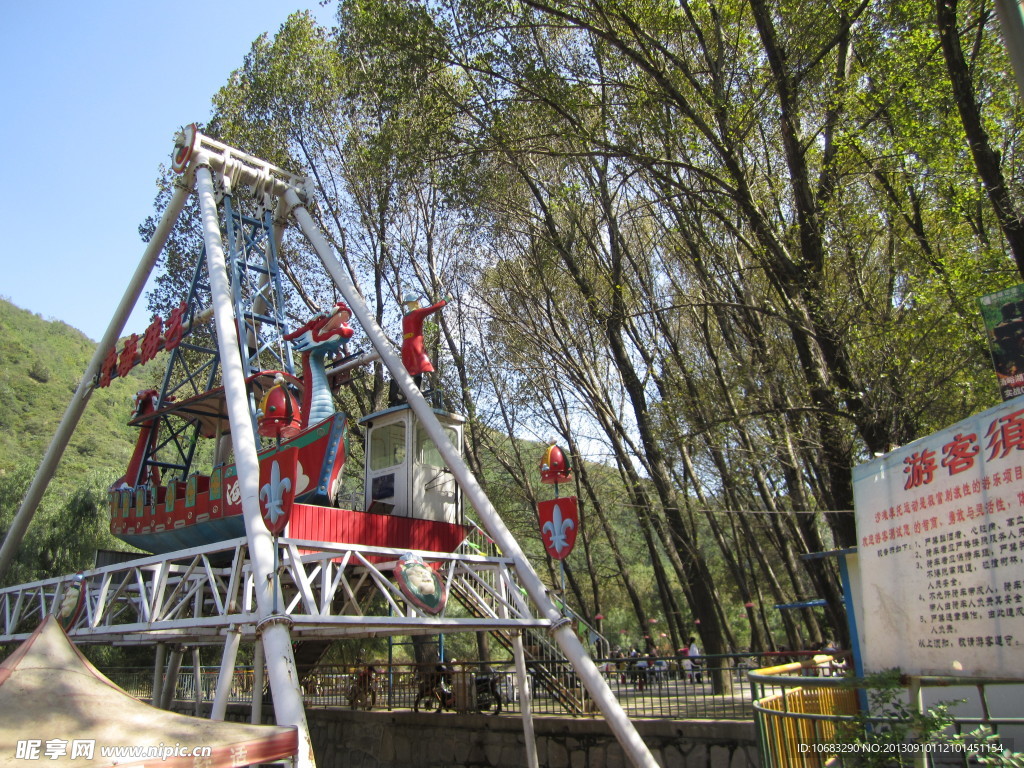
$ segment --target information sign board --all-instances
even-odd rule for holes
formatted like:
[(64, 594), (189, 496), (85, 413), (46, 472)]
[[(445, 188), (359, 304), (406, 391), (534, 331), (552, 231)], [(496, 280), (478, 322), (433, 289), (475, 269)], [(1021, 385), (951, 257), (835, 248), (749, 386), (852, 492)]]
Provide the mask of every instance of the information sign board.
[(1024, 669), (1020, 662), (1024, 637), (1024, 552), (1024, 401), (1016, 398), (854, 469), (853, 475), (859, 555), (862, 653), (866, 672), (896, 667), (908, 674), (948, 674), (970, 676), (1022, 677)]

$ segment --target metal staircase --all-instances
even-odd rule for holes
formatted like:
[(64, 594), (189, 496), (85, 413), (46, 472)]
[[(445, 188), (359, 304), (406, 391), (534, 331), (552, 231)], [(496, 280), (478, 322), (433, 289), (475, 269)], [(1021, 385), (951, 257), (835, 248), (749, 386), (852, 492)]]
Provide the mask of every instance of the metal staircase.
[[(568, 672), (570, 668), (558, 646), (551, 641), (548, 632), (526, 627), (522, 630), (524, 650), (528, 669), (536, 684), (542, 688), (571, 714), (584, 714), (589, 708), (587, 692), (572, 673)], [(483, 606), (488, 603), (487, 594), (462, 578), (452, 582), (452, 595), (474, 616), (481, 619), (484, 615)], [(475, 552), (498, 555), (498, 547), (479, 527), (475, 527), (459, 550), (466, 552)], [(508, 629), (495, 629), (489, 633), (510, 655), (513, 650), (512, 638)], [(596, 632), (583, 619), (564, 606), (574, 622), (589, 632)]]

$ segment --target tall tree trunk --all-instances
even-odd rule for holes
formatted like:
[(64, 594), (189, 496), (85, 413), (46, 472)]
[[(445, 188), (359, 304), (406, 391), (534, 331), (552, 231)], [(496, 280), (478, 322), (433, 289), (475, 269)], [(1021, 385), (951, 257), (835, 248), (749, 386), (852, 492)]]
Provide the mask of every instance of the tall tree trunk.
[[(980, 107), (976, 99), (969, 68), (965, 59), (957, 26), (957, 0), (936, 0), (938, 30), (944, 59), (951, 83), (955, 102), (974, 162), (1000, 226), (1011, 250), (1019, 274), (1024, 280), (1024, 219), (1017, 211), (1002, 173), (999, 155), (992, 146), (983, 124)], [(978, 21), (983, 27), (985, 19)]]

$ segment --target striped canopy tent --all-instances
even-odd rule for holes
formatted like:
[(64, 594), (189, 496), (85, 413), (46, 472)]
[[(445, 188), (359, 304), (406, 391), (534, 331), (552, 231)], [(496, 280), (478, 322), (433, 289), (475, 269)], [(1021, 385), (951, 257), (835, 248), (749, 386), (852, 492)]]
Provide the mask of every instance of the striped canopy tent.
[[(147, 764), (170, 768), (226, 768), (292, 758), (297, 752), (297, 730), (293, 727), (261, 726), (193, 718), (156, 708), (134, 698), (101, 674), (69, 640), (56, 618), (48, 617), (0, 666), (0, 768), (26, 768), (31, 765), (136, 768)], [(145, 747), (156, 750), (149, 754), (142, 752)]]

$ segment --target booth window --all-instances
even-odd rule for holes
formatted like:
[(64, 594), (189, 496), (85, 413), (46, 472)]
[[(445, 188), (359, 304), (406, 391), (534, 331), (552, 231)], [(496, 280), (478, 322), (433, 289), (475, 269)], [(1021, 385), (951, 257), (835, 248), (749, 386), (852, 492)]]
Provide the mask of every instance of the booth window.
[(397, 465), (403, 462), (405, 458), (405, 426), (403, 422), (374, 429), (371, 434), (371, 451), (370, 470), (378, 470)]
[[(416, 437), (416, 450), (417, 462), (422, 465), (440, 468), (444, 468), (446, 464), (437, 448), (422, 426), (418, 426)], [(457, 448), (457, 433), (452, 429), (444, 426), (444, 431), (450, 443)]]

